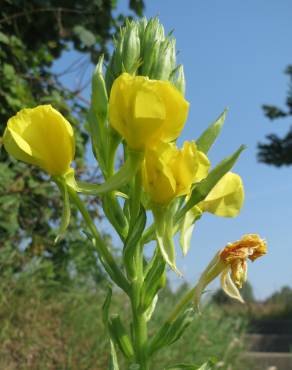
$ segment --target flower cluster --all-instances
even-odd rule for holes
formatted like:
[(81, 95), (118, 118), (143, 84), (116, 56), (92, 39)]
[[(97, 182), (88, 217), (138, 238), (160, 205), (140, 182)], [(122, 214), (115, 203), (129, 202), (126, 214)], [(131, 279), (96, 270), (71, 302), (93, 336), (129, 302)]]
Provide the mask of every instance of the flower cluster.
[[(171, 35), (165, 36), (163, 27), (157, 19), (127, 22), (115, 41), (115, 48), (104, 75), (103, 58), (101, 57), (93, 75), (91, 103), (88, 114), (88, 126), (94, 155), (105, 181), (100, 184), (82, 182), (75, 178), (74, 165), (75, 142), (73, 130), (69, 122), (52, 105), (41, 105), (31, 109), (25, 108), (9, 119), (3, 138), (4, 147), (14, 158), (39, 167), (48, 173), (59, 188), (63, 197), (64, 207), (57, 241), (65, 232), (70, 220), (70, 202), (74, 203), (83, 217), (90, 231), (88, 235), (97, 251), (104, 268), (113, 282), (127, 294), (131, 302), (133, 315), (131, 335), (128, 335), (118, 315), (109, 317), (110, 292), (104, 305), (104, 320), (110, 334), (112, 352), (116, 344), (128, 360), (142, 369), (149, 370), (149, 358), (155, 351), (177, 340), (190, 321), (190, 310), (183, 309), (193, 299), (197, 308), (202, 293), (207, 285), (220, 275), (222, 288), (230, 297), (243, 301), (239, 291), (247, 277), (247, 259), (253, 261), (266, 253), (266, 242), (257, 235), (250, 234), (218, 251), (205, 270), (195, 286), (174, 309), (169, 319), (148, 343), (147, 338), (147, 323), (156, 305), (159, 290), (164, 286), (166, 266), (170, 266), (177, 274), (175, 235), (180, 234), (180, 244), (184, 255), (188, 253), (193, 230), (198, 221), (206, 212), (222, 217), (234, 217), (239, 214), (244, 200), (244, 187), (239, 175), (230, 171), (244, 148), (243, 146), (213, 167), (207, 154), (220, 133), (226, 115), (226, 111), (195, 140), (185, 141), (182, 148), (178, 148), (176, 142), (186, 122), (190, 106), (184, 96), (185, 84), (183, 67), (176, 64), (175, 41)], [(104, 213), (119, 236), (123, 245), (122, 266), (115, 259), (96, 227), (79, 194), (100, 196)], [(156, 246), (151, 260), (147, 260), (143, 253), (144, 244), (155, 240)], [(117, 171), (116, 159), (123, 149), (124, 162)], [(153, 212), (149, 220), (154, 222), (147, 228), (147, 212)]]

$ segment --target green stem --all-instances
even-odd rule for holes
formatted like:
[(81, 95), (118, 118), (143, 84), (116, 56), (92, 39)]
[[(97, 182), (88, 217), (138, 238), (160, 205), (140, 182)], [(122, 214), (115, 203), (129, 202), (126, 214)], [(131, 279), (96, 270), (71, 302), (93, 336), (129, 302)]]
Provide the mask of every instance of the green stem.
[(122, 166), (114, 175), (107, 179), (104, 183), (100, 184), (93, 184), (81, 181), (77, 181), (73, 178), (69, 184), (72, 188), (79, 192), (89, 195), (101, 195), (113, 191), (117, 190), (126, 185), (131, 181), (136, 174), (140, 167), (144, 157), (144, 153), (140, 152), (130, 151), (127, 159)]
[(96, 242), (96, 247), (98, 251), (100, 258), (101, 262), (113, 281), (123, 290), (128, 294), (130, 288), (129, 283), (114, 259), (112, 255), (105, 244), (102, 238), (88, 212), (80, 198), (72, 188), (68, 187), (69, 194), (72, 200), (79, 210), (83, 217)]
[(135, 273), (133, 278), (131, 281), (132, 294), (131, 295), (131, 301), (133, 320), (133, 331), (135, 356), (135, 360), (140, 366), (140, 370), (149, 370), (148, 345), (147, 321), (145, 313), (141, 311), (140, 299), (141, 297), (141, 292), (144, 278), (143, 273), (143, 243), (137, 246), (135, 257), (135, 263), (134, 267)]

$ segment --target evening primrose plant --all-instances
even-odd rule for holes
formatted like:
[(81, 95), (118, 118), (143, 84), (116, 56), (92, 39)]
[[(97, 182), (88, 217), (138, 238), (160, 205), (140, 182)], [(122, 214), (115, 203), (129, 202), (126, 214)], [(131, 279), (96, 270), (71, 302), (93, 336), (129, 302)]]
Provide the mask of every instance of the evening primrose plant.
[[(221, 285), (226, 294), (243, 302), (239, 291), (247, 276), (247, 259), (253, 261), (266, 253), (266, 243), (258, 235), (250, 234), (218, 251), (192, 289), (186, 293), (178, 303), (165, 314), (165, 321), (157, 332), (148, 335), (148, 324), (159, 300), (159, 292), (165, 285), (167, 268), (181, 275), (176, 263), (176, 247), (173, 239), (177, 233), (184, 256), (188, 252), (193, 229), (197, 222), (206, 212), (223, 217), (236, 217), (240, 211), (244, 198), (244, 191), (241, 177), (230, 171), (245, 147), (241, 147), (214, 167), (208, 158), (208, 152), (220, 133), (226, 115), (226, 111), (195, 140), (187, 141), (179, 149), (176, 142), (186, 122), (190, 105), (184, 96), (185, 80), (182, 64), (177, 66), (175, 40), (172, 35), (165, 35), (163, 27), (157, 19), (128, 21), (114, 41), (114, 50), (104, 73), (103, 57), (99, 60), (92, 78), (92, 96), (88, 116), (88, 124), (93, 152), (104, 179), (103, 183), (88, 183), (80, 181), (76, 178), (73, 165), (75, 148), (73, 131), (69, 122), (49, 104), (24, 109), (9, 119), (3, 138), (4, 146), (8, 153), (17, 159), (39, 167), (45, 171), (57, 185), (62, 195), (64, 207), (56, 244), (66, 231), (70, 220), (71, 203), (76, 206), (88, 227), (86, 234), (92, 243), (112, 285), (120, 288), (127, 296), (131, 305), (132, 323), (125, 323), (111, 305), (112, 289), (110, 289), (103, 305), (103, 320), (109, 335), (110, 356), (108, 369), (119, 370), (117, 354), (125, 356), (129, 369), (150, 370), (154, 354), (177, 341), (194, 318), (199, 309), (200, 298), (205, 289), (216, 277), (221, 276)], [(85, 196), (99, 197), (106, 217), (119, 236), (123, 246), (122, 265), (114, 256), (99, 232), (84, 203)], [(182, 364), (168, 364), (167, 369), (209, 369), (208, 365)], [(151, 242), (154, 246), (152, 256), (144, 253), (145, 246)], [(117, 170), (117, 162), (123, 150), (123, 163)]]

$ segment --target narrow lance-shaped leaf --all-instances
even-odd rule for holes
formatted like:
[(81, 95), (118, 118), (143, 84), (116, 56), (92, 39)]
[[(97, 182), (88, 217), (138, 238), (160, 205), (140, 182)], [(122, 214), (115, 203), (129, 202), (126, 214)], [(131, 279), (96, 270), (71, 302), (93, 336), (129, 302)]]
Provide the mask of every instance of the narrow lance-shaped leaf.
[(194, 311), (191, 307), (179, 315), (173, 322), (169, 321), (166, 321), (155, 335), (151, 340), (149, 346), (149, 353), (152, 354), (160, 349), (173, 343), (177, 341), (181, 337), (185, 330), (191, 323), (195, 317)]
[(228, 109), (226, 108), (222, 114), (208, 127), (196, 141), (197, 149), (207, 154), (213, 144), (219, 135), (223, 126), (226, 116)]
[(239, 157), (241, 153), (246, 147), (243, 144), (234, 154), (226, 158), (222, 161), (211, 171), (206, 178), (196, 185), (192, 192), (190, 197), (186, 204), (177, 214), (176, 221), (179, 222), (186, 213), (188, 211), (193, 207), (206, 198), (206, 197), (212, 189), (217, 183), (234, 165)]
[(147, 309), (151, 305), (163, 283), (165, 271), (165, 262), (162, 256), (159, 248), (157, 248), (154, 256), (149, 263), (150, 266), (147, 266), (148, 270), (145, 277), (141, 291), (141, 306), (143, 310)]
[(133, 358), (134, 354), (133, 346), (129, 336), (127, 333), (125, 328), (119, 316), (120, 315), (113, 315), (109, 320), (108, 325), (111, 338), (118, 346), (125, 357), (129, 359)]
[(112, 289), (109, 285), (108, 290), (104, 303), (102, 307), (102, 317), (104, 325), (107, 329), (108, 326), (109, 316), (109, 310), (111, 302), (112, 294)]
[(144, 230), (146, 223), (146, 213), (143, 207), (141, 205), (138, 218), (136, 220), (136, 224), (132, 223), (128, 233), (128, 237), (125, 243), (124, 249), (123, 252), (123, 257), (126, 268), (128, 273), (132, 276), (134, 275), (135, 271), (134, 266), (134, 262), (133, 260), (136, 249), (138, 245), (141, 240), (141, 236)]

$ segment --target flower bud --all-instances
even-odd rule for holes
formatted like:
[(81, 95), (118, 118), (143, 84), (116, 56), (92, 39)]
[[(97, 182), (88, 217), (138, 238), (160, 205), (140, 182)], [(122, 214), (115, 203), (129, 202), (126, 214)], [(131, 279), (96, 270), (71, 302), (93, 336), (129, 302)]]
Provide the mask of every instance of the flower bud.
[(108, 109), (108, 97), (104, 80), (102, 66), (103, 68), (103, 62), (104, 56), (103, 58), (103, 54), (99, 59), (94, 72), (92, 79), (92, 97), (91, 101), (93, 110), (97, 117), (99, 121), (103, 122), (107, 119)]
[(63, 175), (70, 170), (70, 165), (74, 158), (75, 148), (74, 134), (70, 123), (56, 110), (50, 105), (41, 105), (31, 109), (23, 109), (14, 116), (9, 119), (4, 133), (3, 140), (4, 146), (7, 152), (15, 158), (24, 162), (38, 166), (51, 175), (56, 176)]
[(166, 39), (160, 43), (159, 47), (159, 51), (156, 59), (153, 63), (150, 74), (151, 78), (161, 80), (169, 80), (171, 74), (175, 69), (176, 65), (175, 44), (175, 39)]
[(174, 79), (174, 84), (177, 88), (182, 94), (183, 95), (185, 95), (185, 81), (184, 70), (182, 65), (179, 65), (177, 71), (177, 77), (175, 81)]
[(124, 40), (122, 50), (122, 61), (124, 69), (124, 72), (133, 73), (137, 71), (140, 54), (140, 45), (139, 32), (138, 25), (134, 22), (128, 22), (125, 29)]
[(154, 18), (149, 20), (145, 29), (144, 33), (140, 32), (141, 46), (141, 56), (142, 60), (141, 73), (143, 75), (148, 75), (150, 77), (150, 72), (153, 64), (155, 60), (157, 60), (160, 48), (160, 43), (165, 39), (164, 34), (164, 28), (159, 22), (158, 18)]

